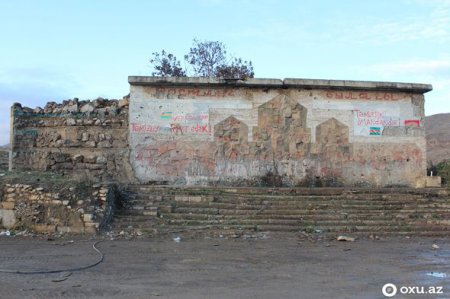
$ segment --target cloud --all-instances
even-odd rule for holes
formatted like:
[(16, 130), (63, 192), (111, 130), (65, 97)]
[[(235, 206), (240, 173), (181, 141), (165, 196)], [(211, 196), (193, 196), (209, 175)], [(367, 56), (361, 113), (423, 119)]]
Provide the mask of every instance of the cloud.
[(13, 101), (20, 102), (25, 105), (44, 105), (48, 100), (52, 100), (64, 98), (70, 93), (69, 90), (75, 89), (77, 85), (72, 77), (63, 72), (54, 71), (38, 68), (16, 68), (0, 71), (0, 101)]
[(433, 90), (425, 95), (426, 99), (425, 104), (426, 115), (441, 113), (446, 113), (450, 112), (450, 108), (448, 104), (450, 97), (450, 58), (448, 59), (433, 59), (427, 60), (423, 59), (419, 60), (417, 59), (413, 60), (363, 66), (348, 68), (355, 74), (369, 74), (377, 80), (395, 81), (433, 84)]
[(450, 78), (450, 60), (445, 59), (439, 60), (417, 60), (405, 62), (379, 64), (366, 67), (369, 70), (380, 74), (384, 74), (388, 73), (394, 75), (403, 74), (407, 74), (413, 76), (433, 76), (446, 77)]
[(14, 102), (19, 102), (24, 106), (28, 106), (33, 108), (37, 106), (44, 106), (47, 101), (60, 101), (63, 99), (68, 98), (69, 92), (77, 87), (75, 80), (64, 72), (52, 71), (39, 68), (15, 68), (11, 69), (5, 69), (0, 72), (0, 146), (9, 142), (10, 118), (10, 108)]
[[(230, 32), (229, 36), (240, 39), (251, 38), (258, 39), (267, 43), (284, 42), (292, 45), (303, 45), (322, 44), (332, 40), (343, 45), (362, 45), (366, 46), (408, 42), (433, 42), (442, 44), (450, 41), (450, 1), (426, 1), (426, 3), (416, 2), (419, 11), (411, 12), (401, 16), (388, 14), (371, 16), (358, 16), (356, 12), (354, 18), (348, 18), (348, 15), (340, 11), (328, 14), (326, 18), (316, 19), (313, 23), (307, 19), (303, 22), (294, 22), (274, 17), (243, 28), (238, 32)], [(404, 5), (410, 5), (410, 1), (405, 1)]]
[[(342, 34), (342, 28), (337, 24), (335, 28), (336, 36), (344, 42), (353, 42), (359, 44), (365, 44), (380, 45), (384, 44), (417, 41), (431, 41), (441, 43), (445, 43), (450, 41), (450, 1), (435, 1), (415, 1), (423, 11), (419, 13), (395, 19), (368, 17), (362, 22), (352, 28), (351, 34)], [(412, 1), (406, 1), (406, 5)]]

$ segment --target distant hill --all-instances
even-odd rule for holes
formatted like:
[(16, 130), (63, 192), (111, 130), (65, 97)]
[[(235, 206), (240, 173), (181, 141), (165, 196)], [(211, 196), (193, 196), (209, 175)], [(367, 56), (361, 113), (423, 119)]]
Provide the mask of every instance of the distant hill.
[(433, 164), (437, 164), (443, 160), (450, 159), (450, 113), (443, 114), (438, 114), (425, 117), (425, 125), (427, 145), (427, 160), (432, 162)]

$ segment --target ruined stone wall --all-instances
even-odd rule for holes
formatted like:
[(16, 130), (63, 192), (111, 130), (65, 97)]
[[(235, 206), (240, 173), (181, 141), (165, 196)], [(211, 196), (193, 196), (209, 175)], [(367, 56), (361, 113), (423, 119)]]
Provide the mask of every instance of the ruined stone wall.
[(226, 184), (239, 185), (258, 184), (264, 176), (275, 175), (286, 185), (348, 185), (369, 186), (420, 185), (426, 174), (426, 155), (423, 123), (424, 111), (424, 93), (432, 88), (428, 85), (417, 86), (400, 84), (357, 82), (337, 81), (331, 85), (328, 81), (316, 81), (305, 84), (303, 80), (262, 80), (253, 79), (240, 85), (206, 79), (202, 81), (196, 78), (159, 80), (149, 77), (130, 77), (131, 88), (130, 101), (130, 158), (135, 175), (142, 182), (154, 181), (175, 184)]
[(49, 103), (43, 108), (32, 109), (15, 104), (12, 108), (12, 145), (13, 170), (31, 170), (52, 171), (93, 180), (103, 181), (107, 180), (128, 181), (132, 179), (132, 175), (128, 159), (129, 155), (128, 138), (128, 99), (118, 100), (107, 100), (100, 98), (93, 101), (80, 101), (76, 99), (65, 101), (61, 104)]
[(0, 184), (0, 228), (12, 229), (18, 231), (27, 230), (42, 233), (94, 233), (98, 232), (100, 225), (105, 217), (109, 217), (107, 197), (109, 192), (114, 192), (109, 186), (97, 184), (93, 186), (81, 186), (84, 190), (76, 190), (81, 187), (75, 184), (66, 190), (61, 190), (58, 192), (53, 192), (43, 187), (39, 187), (23, 184)]

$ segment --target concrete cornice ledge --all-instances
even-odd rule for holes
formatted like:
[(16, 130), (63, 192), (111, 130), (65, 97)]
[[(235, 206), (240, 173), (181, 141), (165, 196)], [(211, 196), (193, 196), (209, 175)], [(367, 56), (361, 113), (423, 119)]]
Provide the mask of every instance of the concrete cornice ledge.
[(159, 86), (163, 85), (168, 86), (209, 86), (213, 85), (226, 86), (242, 86), (275, 87), (283, 87), (283, 81), (279, 79), (250, 78), (245, 80), (233, 79), (227, 79), (211, 77), (163, 77), (141, 76), (129, 76), (128, 81), (130, 85)]
[(333, 89), (371, 90), (398, 91), (424, 93), (428, 92), (432, 90), (432, 85), (430, 84), (405, 83), (395, 82), (362, 81), (342, 80), (329, 80), (307, 79), (303, 79), (287, 78), (283, 80), (283, 85), (287, 87), (309, 88), (310, 89), (316, 88)]
[(272, 88), (288, 88), (286, 87), (313, 89), (370, 90), (393, 91), (399, 91), (419, 93), (425, 93), (432, 90), (432, 85), (428, 84), (405, 83), (393, 82), (363, 81), (341, 80), (300, 79), (294, 78), (287, 78), (283, 80), (278, 79), (256, 78), (251, 78), (243, 80), (237, 79), (227, 79), (211, 77), (165, 77), (143, 76), (129, 76), (128, 81), (130, 85), (152, 86), (223, 86), (249, 87)]

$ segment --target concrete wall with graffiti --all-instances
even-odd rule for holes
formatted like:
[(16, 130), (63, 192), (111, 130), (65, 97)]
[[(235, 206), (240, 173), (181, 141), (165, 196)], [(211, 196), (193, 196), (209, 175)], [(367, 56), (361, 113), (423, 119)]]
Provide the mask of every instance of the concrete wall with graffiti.
[(424, 93), (432, 89), (430, 85), (374, 82), (287, 79), (283, 80), (255, 79), (239, 82), (230, 82), (222, 80), (194, 78), (168, 78), (164, 80), (150, 77), (129, 77), (131, 86), (129, 123), (130, 161), (136, 179), (141, 182), (162, 181), (174, 184), (224, 184), (239, 185), (258, 184), (270, 174), (278, 176), (284, 185), (306, 185), (321, 182), (331, 185), (368, 185), (372, 186), (405, 185), (415, 186), (421, 182), (426, 174), (425, 139), (422, 120), (424, 116)]

